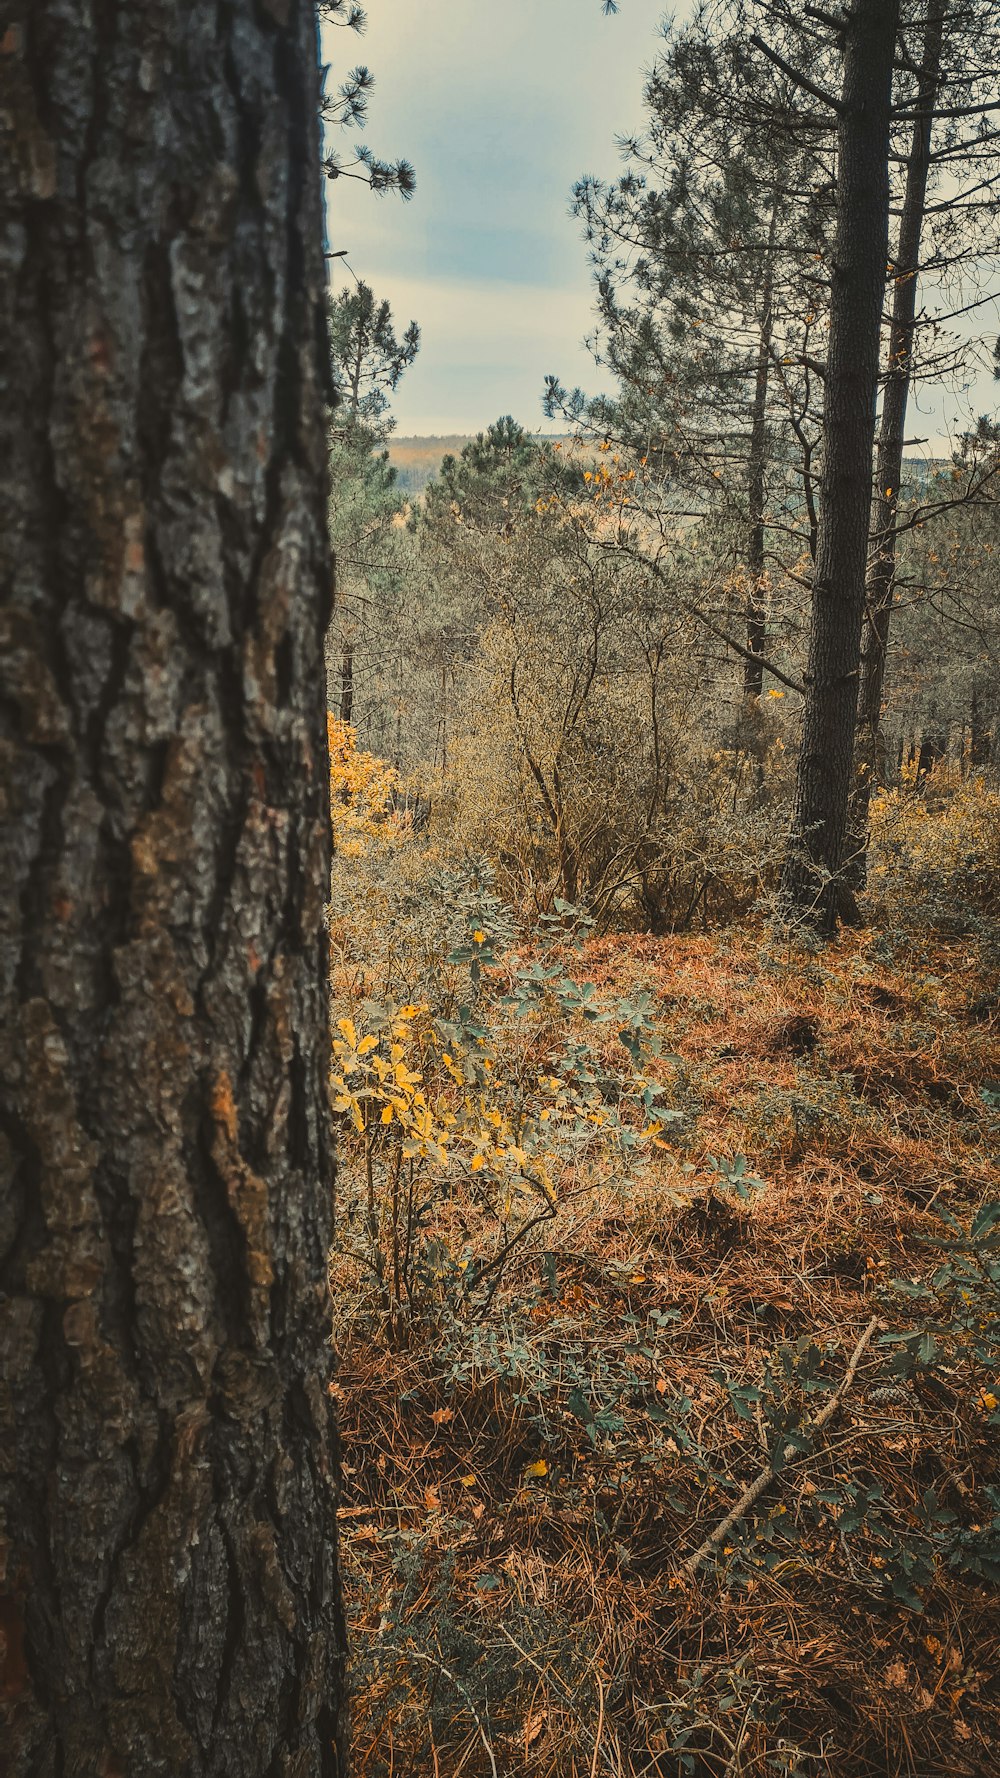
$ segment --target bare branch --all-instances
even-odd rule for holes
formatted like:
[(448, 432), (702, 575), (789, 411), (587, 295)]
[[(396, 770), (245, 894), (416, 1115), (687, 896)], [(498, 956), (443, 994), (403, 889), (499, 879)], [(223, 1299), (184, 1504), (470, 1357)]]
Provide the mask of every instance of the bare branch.
[(811, 95), (840, 116), (844, 115), (845, 109), (843, 102), (810, 80), (786, 61), (757, 34), (752, 34), (749, 41), (755, 46), (797, 86)]

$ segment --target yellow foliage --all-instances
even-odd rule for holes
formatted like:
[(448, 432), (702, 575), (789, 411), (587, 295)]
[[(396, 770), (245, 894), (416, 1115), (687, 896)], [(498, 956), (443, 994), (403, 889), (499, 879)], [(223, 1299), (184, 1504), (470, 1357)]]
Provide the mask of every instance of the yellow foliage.
[(1000, 912), (1000, 793), (978, 775), (963, 781), (955, 769), (941, 764), (918, 789), (912, 771), (901, 787), (879, 792), (872, 800), (869, 888), (881, 901), (915, 911), (918, 906), (940, 927), (965, 926), (974, 914)]
[(383, 760), (372, 754), (358, 749), (355, 728), (327, 714), (330, 762), (331, 812), (335, 853), (344, 858), (358, 857), (368, 853), (374, 844), (392, 845), (410, 830), (410, 821), (395, 806), (400, 780), (399, 773)]

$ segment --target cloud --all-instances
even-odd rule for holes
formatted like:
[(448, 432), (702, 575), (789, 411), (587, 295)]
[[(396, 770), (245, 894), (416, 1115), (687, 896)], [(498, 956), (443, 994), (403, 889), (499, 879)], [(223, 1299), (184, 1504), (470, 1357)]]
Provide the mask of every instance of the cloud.
[[(421, 354), (396, 393), (394, 408), (401, 431), (477, 430), (507, 410), (532, 427), (541, 421), (540, 398), (547, 371), (592, 389), (601, 386), (580, 341), (592, 324), (590, 272), (579, 223), (568, 214), (572, 182), (591, 169), (613, 178), (619, 164), (615, 133), (639, 125), (644, 69), (655, 56), (661, 0), (631, 0), (618, 18), (605, 18), (596, 0), (508, 0), (501, 8), (471, 0), (370, 0), (368, 34), (360, 45), (345, 31), (327, 31), (323, 45), (334, 87), (354, 60), (370, 63), (376, 82), (365, 140), (387, 159), (401, 153), (417, 166), (417, 193), (411, 204), (373, 196), (357, 183), (342, 179), (328, 188), (330, 246), (346, 250), (350, 270), (391, 301), (398, 324), (415, 317), (425, 333)], [(339, 135), (335, 147), (350, 150), (349, 136)]]

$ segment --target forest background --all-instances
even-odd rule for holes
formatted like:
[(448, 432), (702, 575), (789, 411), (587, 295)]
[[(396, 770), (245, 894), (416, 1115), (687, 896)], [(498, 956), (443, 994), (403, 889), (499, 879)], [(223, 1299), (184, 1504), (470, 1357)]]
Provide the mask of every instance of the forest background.
[[(342, 403), (332, 423), (339, 598), (328, 646), (336, 849), (332, 913), (338, 1106), (346, 1124), (342, 1235), (333, 1267), (346, 1369), (336, 1399), (356, 1461), (347, 1510), (361, 1769), (557, 1773), (987, 1773), (998, 1751), (991, 1658), (1000, 1565), (995, 1346), (1000, 865), (997, 422), (972, 407), (994, 371), (998, 177), (990, 8), (917, 0), (896, 8), (706, 7), (664, 31), (616, 172), (580, 179), (571, 200), (594, 282), (593, 390), (546, 380), (546, 435), (506, 414), (472, 437), (393, 442), (390, 399), (418, 350), (361, 278), (332, 309)], [(850, 140), (851, 86), (882, 59), (882, 144)]]

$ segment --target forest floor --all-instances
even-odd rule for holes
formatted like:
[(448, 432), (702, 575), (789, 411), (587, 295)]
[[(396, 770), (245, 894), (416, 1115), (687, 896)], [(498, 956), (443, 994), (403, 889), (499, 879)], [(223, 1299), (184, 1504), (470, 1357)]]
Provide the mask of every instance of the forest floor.
[[(660, 1069), (683, 1132), (646, 1172), (570, 1194), (553, 1221), (514, 1254), (486, 1308), (438, 1315), (391, 1337), (354, 1327), (334, 1390), (347, 1459), (341, 1525), (355, 1676), (356, 1778), (598, 1778), (760, 1778), (775, 1771), (787, 1778), (985, 1778), (1000, 1771), (1000, 1383), (1000, 1294), (989, 1204), (1000, 1203), (1000, 1014), (968, 943), (850, 934), (820, 953), (787, 949), (750, 927), (700, 936), (591, 938), (574, 966), (604, 993), (648, 992), (664, 1051)], [(692, 1571), (690, 1559), (762, 1474), (767, 1484)]]

